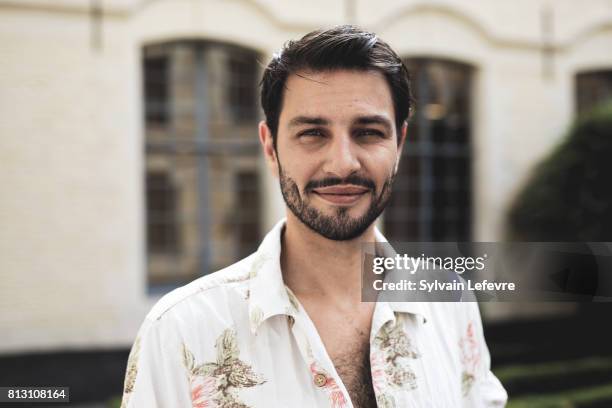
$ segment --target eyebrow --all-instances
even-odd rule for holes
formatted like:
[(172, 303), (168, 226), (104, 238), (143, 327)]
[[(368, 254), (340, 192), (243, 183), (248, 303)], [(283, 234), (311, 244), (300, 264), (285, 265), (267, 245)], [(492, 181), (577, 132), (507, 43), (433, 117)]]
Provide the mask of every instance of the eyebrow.
[(353, 123), (360, 125), (366, 125), (377, 124), (382, 126), (386, 128), (386, 130), (390, 132), (392, 128), (392, 124), (386, 117), (379, 115), (369, 115), (367, 116), (361, 116), (356, 119)]
[(288, 126), (289, 128), (298, 126), (303, 125), (318, 125), (323, 126), (331, 124), (327, 119), (320, 117), (298, 116), (290, 120)]
[[(390, 121), (386, 117), (379, 115), (367, 115), (357, 117), (353, 122), (353, 124), (360, 125), (369, 125), (376, 124), (385, 127), (387, 131), (391, 131), (392, 125)], [(326, 126), (330, 124), (330, 121), (322, 117), (298, 116), (292, 119), (291, 119), (288, 125), (289, 128), (295, 127), (303, 125), (313, 125)]]

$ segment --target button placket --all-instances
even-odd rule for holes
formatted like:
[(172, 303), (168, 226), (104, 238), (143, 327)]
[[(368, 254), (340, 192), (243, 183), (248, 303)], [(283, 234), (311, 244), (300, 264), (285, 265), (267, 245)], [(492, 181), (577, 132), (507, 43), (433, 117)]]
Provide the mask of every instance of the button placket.
[[(318, 335), (316, 328), (306, 313), (298, 313), (295, 317), (295, 323), (292, 327), (292, 331), (303, 358), (310, 370), (310, 378), (314, 386), (322, 392), (333, 407), (342, 408), (353, 408), (348, 392), (339, 377), (335, 376), (336, 372), (332, 362), (325, 350), (322, 341)], [(312, 343), (314, 350), (310, 347)]]

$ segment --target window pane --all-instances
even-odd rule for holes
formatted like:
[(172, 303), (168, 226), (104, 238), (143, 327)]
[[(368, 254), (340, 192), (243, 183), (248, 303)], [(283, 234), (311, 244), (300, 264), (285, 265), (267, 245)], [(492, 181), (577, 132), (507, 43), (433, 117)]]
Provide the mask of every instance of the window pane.
[(612, 70), (606, 70), (604, 71), (598, 71), (582, 73), (578, 74), (576, 78), (576, 96), (578, 113), (583, 113), (593, 108), (597, 105), (601, 103), (612, 99)]
[(165, 254), (177, 254), (178, 245), (178, 238), (177, 231), (178, 227), (177, 222), (176, 189), (172, 182), (168, 173), (159, 171), (151, 171), (147, 173), (147, 221), (148, 229), (147, 240), (149, 249), (152, 253)]
[(179, 285), (231, 264), (252, 251), (260, 240), (260, 212), (257, 170), (257, 120), (256, 79), (258, 75), (255, 53), (234, 46), (196, 41), (179, 41), (145, 47), (143, 55), (146, 138), (146, 164), (148, 272), (150, 285)]
[(250, 54), (233, 53), (230, 57), (228, 65), (229, 69), (228, 93), (229, 105), (234, 121), (239, 122), (251, 121), (255, 119), (257, 114), (256, 107), (257, 82), (256, 71), (253, 66), (255, 62)]
[(156, 57), (146, 57), (144, 61), (144, 69), (146, 74), (144, 77), (145, 104), (146, 118), (146, 126), (166, 125), (168, 121), (168, 79), (168, 57), (158, 56)]
[(416, 103), (415, 112), (409, 125), (408, 135), (394, 188), (394, 194), (385, 212), (385, 233), (391, 241), (436, 241), (469, 240), (471, 232), (471, 184), (470, 109), (471, 69), (464, 65), (449, 61), (426, 59), (410, 59), (405, 62), (411, 74), (411, 84)]

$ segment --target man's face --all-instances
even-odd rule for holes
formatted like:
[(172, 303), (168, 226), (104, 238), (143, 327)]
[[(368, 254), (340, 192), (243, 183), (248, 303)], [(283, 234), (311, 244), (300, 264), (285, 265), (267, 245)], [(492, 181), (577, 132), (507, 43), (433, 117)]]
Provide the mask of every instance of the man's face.
[[(360, 236), (376, 219), (387, 205), (401, 150), (397, 142), (393, 103), (388, 85), (383, 75), (375, 71), (340, 71), (326, 72), (302, 72), (288, 78), (280, 117), (276, 144), (277, 166), (282, 194), (287, 206), (298, 219), (312, 230), (329, 239), (336, 240), (349, 240)], [(404, 127), (401, 135), (406, 136)]]

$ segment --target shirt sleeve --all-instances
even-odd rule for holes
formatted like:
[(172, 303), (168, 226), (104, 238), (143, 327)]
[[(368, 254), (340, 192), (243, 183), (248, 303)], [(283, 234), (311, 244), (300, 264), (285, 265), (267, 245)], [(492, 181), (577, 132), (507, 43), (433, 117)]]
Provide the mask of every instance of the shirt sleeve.
[(142, 407), (192, 407), (188, 376), (182, 363), (182, 345), (176, 333), (162, 321), (147, 318), (142, 325), (132, 347), (128, 360), (121, 408)]
[(480, 407), (484, 408), (505, 407), (508, 397), (506, 391), (500, 382), (490, 369), (491, 357), (484, 336), (481, 318), (477, 302), (467, 302), (468, 313), (459, 342), (462, 371), (461, 377), (464, 407)]

